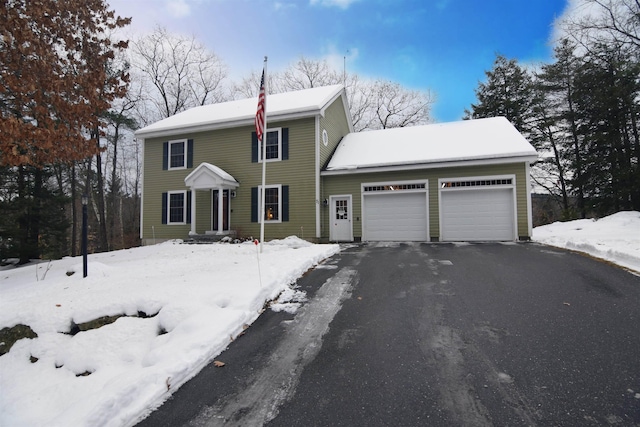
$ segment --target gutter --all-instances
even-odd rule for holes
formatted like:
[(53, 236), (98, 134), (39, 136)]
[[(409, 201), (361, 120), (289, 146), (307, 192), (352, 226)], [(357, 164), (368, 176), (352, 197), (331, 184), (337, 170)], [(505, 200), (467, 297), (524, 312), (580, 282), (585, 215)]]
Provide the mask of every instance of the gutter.
[(321, 176), (331, 176), (370, 173), (403, 171), (429, 169), (457, 167), (461, 167), (518, 163), (524, 162), (531, 163), (538, 159), (538, 155), (522, 155), (522, 156), (498, 158), (480, 159), (458, 160), (418, 163), (395, 165), (366, 166), (362, 167), (355, 165), (339, 169), (321, 171)]

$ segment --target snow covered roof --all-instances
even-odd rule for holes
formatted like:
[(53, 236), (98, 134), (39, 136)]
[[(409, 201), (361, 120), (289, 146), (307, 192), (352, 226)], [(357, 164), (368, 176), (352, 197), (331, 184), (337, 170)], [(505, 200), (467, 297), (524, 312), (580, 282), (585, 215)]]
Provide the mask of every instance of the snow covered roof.
[(515, 158), (532, 161), (538, 157), (534, 148), (506, 118), (502, 117), (489, 118), (409, 127), (351, 133), (343, 138), (327, 166), (325, 171), (353, 171), (364, 168), (408, 166), (422, 164), (436, 164), (450, 162)]
[[(189, 132), (201, 131), (247, 125), (252, 124), (257, 110), (257, 97), (195, 107), (145, 127), (135, 132), (137, 137), (146, 138), (173, 135)], [(324, 109), (345, 90), (342, 85), (333, 85), (290, 92), (267, 95), (267, 125), (269, 120), (306, 117), (324, 113)]]
[(239, 185), (235, 178), (221, 168), (209, 163), (203, 162), (185, 178), (185, 185), (195, 189), (206, 189), (220, 187), (226, 187), (237, 188)]

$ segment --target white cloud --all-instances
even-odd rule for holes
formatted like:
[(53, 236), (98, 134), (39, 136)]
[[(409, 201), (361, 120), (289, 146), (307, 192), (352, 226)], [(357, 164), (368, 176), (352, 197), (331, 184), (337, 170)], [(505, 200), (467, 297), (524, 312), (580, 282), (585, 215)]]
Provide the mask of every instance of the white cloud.
[(567, 0), (567, 5), (561, 15), (555, 19), (552, 25), (551, 37), (550, 41), (552, 45), (555, 45), (562, 39), (572, 35), (567, 32), (565, 25), (566, 21), (577, 21), (592, 16), (597, 16), (602, 15), (603, 11), (596, 2), (590, 2), (583, 0)]
[(338, 7), (342, 9), (346, 9), (352, 4), (360, 0), (310, 0), (310, 5), (318, 5), (326, 7)]
[(173, 17), (178, 18), (188, 17), (191, 13), (191, 8), (189, 4), (188, 4), (186, 0), (168, 0), (165, 4), (166, 9), (169, 14)]

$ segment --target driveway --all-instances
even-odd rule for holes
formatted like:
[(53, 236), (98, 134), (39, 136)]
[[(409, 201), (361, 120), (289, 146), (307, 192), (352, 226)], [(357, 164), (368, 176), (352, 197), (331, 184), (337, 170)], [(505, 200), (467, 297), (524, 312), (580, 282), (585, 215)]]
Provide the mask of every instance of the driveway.
[(145, 426), (208, 426), (231, 425), (254, 426), (552, 426), (640, 426), (640, 277), (589, 257), (532, 243), (510, 244), (471, 244), (418, 243), (351, 245), (297, 282), (310, 298), (295, 315), (268, 311), (218, 358), (227, 364), (223, 368), (207, 367), (140, 425)]

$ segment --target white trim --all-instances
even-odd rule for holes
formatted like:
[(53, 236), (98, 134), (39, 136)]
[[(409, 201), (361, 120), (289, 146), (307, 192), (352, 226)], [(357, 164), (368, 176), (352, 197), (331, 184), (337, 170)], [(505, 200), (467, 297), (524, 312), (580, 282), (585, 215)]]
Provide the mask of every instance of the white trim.
[(321, 239), (321, 203), (320, 198), (321, 190), (320, 171), (321, 173), (320, 156), (321, 151), (320, 144), (320, 116), (316, 114), (315, 121), (315, 178), (315, 218), (316, 238)]
[[(180, 139), (178, 140), (172, 140), (168, 141), (167, 148), (167, 170), (182, 170), (187, 169), (188, 151), (188, 139)], [(183, 143), (184, 150), (183, 157), (183, 166), (177, 167), (171, 167), (171, 145), (179, 143)]]
[(333, 221), (333, 203), (335, 199), (347, 199), (348, 215), (350, 225), (349, 232), (349, 236), (347, 240), (338, 240), (341, 241), (353, 241), (353, 203), (351, 194), (345, 194), (341, 195), (333, 195), (329, 196), (329, 237), (330, 241), (338, 241), (333, 234), (333, 230), (331, 226), (331, 221)]
[[(282, 184), (272, 184), (270, 185), (265, 185), (264, 187), (265, 191), (267, 189), (278, 188), (278, 210), (279, 218), (272, 220), (264, 220), (264, 223), (282, 223)], [(262, 209), (263, 216), (265, 212), (265, 208), (262, 202), (263, 193), (261, 184), (258, 188), (258, 203), (259, 211), (261, 207)]]
[[(530, 165), (531, 164), (527, 163), (525, 169), (526, 199), (527, 216), (528, 228), (528, 238), (531, 239), (532, 237), (532, 231), (533, 227), (532, 222), (532, 206), (531, 193), (532, 189), (531, 184), (531, 180)], [(516, 234), (517, 238), (521, 237)]]
[(376, 182), (361, 183), (361, 213), (362, 235), (362, 240), (367, 242), (366, 229), (366, 208), (365, 197), (377, 195), (382, 196), (389, 194), (395, 194), (395, 191), (379, 191), (365, 192), (364, 188), (368, 186), (383, 186), (399, 184), (424, 184), (426, 188), (410, 189), (400, 190), (399, 193), (425, 193), (426, 229), (426, 241), (430, 241), (430, 226), (429, 203), (429, 183), (427, 179), (422, 180), (400, 180)]
[[(438, 178), (438, 205), (439, 241), (447, 241), (443, 233), (442, 192), (486, 191), (508, 189), (512, 191), (513, 214), (513, 224), (512, 234), (514, 242), (518, 240), (518, 218), (516, 174), (507, 174), (503, 175), (472, 176), (464, 177)], [(504, 180), (511, 179), (511, 184), (487, 185), (459, 187), (442, 187), (442, 182), (455, 182), (499, 180)]]
[[(140, 189), (139, 187), (140, 195), (140, 229), (139, 233), (141, 241), (142, 241), (144, 245), (144, 228), (143, 223), (144, 215), (143, 217), (144, 209), (144, 191), (145, 161), (144, 163), (145, 155), (145, 140), (143, 137), (141, 140), (142, 149), (141, 164)], [(134, 144), (136, 140), (134, 136)]]
[[(269, 132), (277, 132), (278, 138), (278, 158), (266, 159), (267, 163), (273, 162), (282, 161), (282, 127), (278, 127), (276, 128), (271, 128), (267, 129), (264, 133), (263, 139), (267, 139)], [(263, 151), (262, 146), (262, 141), (258, 140), (258, 163), (262, 163), (262, 155)]]
[(537, 158), (529, 156), (523, 156), (519, 157), (512, 157), (498, 158), (451, 161), (444, 161), (429, 163), (416, 163), (401, 165), (367, 167), (359, 168), (356, 166), (348, 169), (330, 170), (325, 170), (321, 172), (322, 176), (342, 175), (368, 173), (393, 172), (415, 170), (422, 170), (440, 168), (463, 167), (479, 166), (505, 164), (512, 164), (525, 162), (528, 164)]
[[(191, 224), (191, 228), (190, 230), (191, 234), (196, 234), (196, 191), (194, 190), (190, 190), (191, 192), (191, 216), (190, 220)], [(185, 206), (187, 201), (185, 199)], [(186, 211), (185, 213), (185, 219), (186, 217)]]
[[(186, 219), (187, 211), (186, 213), (187, 195), (187, 190), (180, 190), (176, 191), (167, 191), (167, 225), (183, 225), (187, 224)], [(171, 222), (171, 194), (183, 194), (183, 207), (182, 205), (183, 213), (183, 222)]]
[[(224, 235), (229, 234), (231, 227), (231, 193), (233, 190), (226, 188), (213, 188), (210, 190), (211, 200), (211, 207), (210, 230), (215, 232), (219, 235)], [(224, 230), (224, 198), (225, 190), (227, 193), (227, 212), (228, 228)], [(214, 191), (218, 191), (218, 212), (213, 211), (216, 197), (214, 195)], [(218, 224), (214, 224), (214, 217), (218, 215)], [(214, 227), (217, 226), (217, 231)]]

